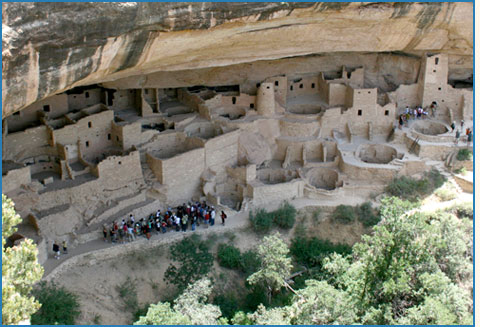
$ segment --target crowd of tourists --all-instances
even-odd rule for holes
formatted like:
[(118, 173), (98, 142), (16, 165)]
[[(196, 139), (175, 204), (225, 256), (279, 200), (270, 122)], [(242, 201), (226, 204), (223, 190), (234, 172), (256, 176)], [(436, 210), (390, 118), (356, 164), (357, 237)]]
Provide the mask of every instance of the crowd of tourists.
[(413, 119), (413, 120), (420, 119), (424, 119), (428, 117), (430, 112), (431, 117), (435, 117), (436, 112), (437, 108), (437, 104), (434, 100), (431, 105), (425, 108), (423, 108), (419, 106), (415, 108), (410, 108), (408, 105), (405, 109), (404, 113), (399, 115), (398, 121), (400, 130), (403, 126), (408, 127), (408, 122)]
[(184, 204), (174, 209), (169, 207), (164, 213), (158, 210), (147, 217), (136, 220), (133, 214), (120, 222), (114, 221), (110, 227), (106, 225), (103, 226), (103, 236), (105, 242), (120, 243), (124, 243), (133, 241), (139, 237), (144, 237), (150, 239), (153, 233), (158, 234), (162, 234), (173, 231), (180, 232), (185, 232), (190, 229), (194, 232), (198, 226), (202, 225), (206, 228), (214, 225), (218, 216), (221, 220), (221, 224), (225, 226), (225, 221), (228, 217), (223, 210), (219, 216), (214, 206), (210, 206), (205, 202), (200, 202)]

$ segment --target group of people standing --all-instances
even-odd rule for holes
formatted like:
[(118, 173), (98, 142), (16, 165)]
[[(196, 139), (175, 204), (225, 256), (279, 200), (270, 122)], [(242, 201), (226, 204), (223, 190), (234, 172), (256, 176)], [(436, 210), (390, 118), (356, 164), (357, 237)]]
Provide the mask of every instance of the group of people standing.
[[(112, 243), (124, 243), (132, 241), (139, 237), (143, 236), (150, 240), (153, 231), (157, 234), (164, 233), (171, 231), (181, 231), (186, 232), (190, 225), (191, 231), (195, 231), (197, 226), (202, 224), (207, 228), (214, 225), (217, 217), (217, 213), (214, 206), (208, 206), (204, 200), (203, 204), (199, 202), (180, 205), (174, 211), (170, 207), (163, 213), (159, 210), (155, 213), (150, 214), (148, 217), (136, 221), (132, 213), (127, 219), (123, 219), (120, 223), (113, 221), (112, 225), (109, 229), (105, 224), (103, 227), (103, 233), (104, 241), (107, 242), (109, 236)], [(228, 218), (224, 211), (221, 211), (220, 217), (222, 221), (222, 225), (225, 225), (225, 220)]]
[(430, 116), (435, 117), (437, 106), (437, 105), (436, 101), (433, 101), (431, 105), (426, 108), (421, 108), (423, 107), (419, 106), (416, 108), (409, 108), (409, 106), (406, 107), (404, 113), (399, 115), (399, 119), (398, 121), (400, 130), (403, 126), (408, 127), (408, 123), (410, 119), (423, 119), (429, 116), (429, 110), (431, 115)]
[[(461, 126), (457, 126), (455, 121), (454, 120), (450, 126), (452, 128), (452, 132), (455, 131), (455, 139), (454, 143), (458, 145), (461, 135), (462, 132), (463, 134), (464, 124), (464, 120), (461, 120), (460, 125)], [(469, 146), (473, 139), (473, 132), (471, 128), (467, 128), (465, 132), (466, 139), (467, 143), (467, 146)]]

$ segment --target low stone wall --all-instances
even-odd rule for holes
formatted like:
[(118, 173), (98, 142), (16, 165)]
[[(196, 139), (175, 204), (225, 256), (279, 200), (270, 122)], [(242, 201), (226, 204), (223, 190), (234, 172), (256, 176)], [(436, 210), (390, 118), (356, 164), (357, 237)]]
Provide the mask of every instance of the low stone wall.
[(286, 183), (264, 185), (263, 183), (257, 181), (253, 183), (247, 185), (247, 191), (248, 197), (253, 198), (253, 206), (261, 206), (272, 202), (284, 200), (288, 200), (299, 197), (303, 197), (303, 191), (305, 184), (304, 180), (297, 179)]
[(474, 188), (473, 186), (473, 182), (467, 179), (466, 179), (459, 175), (454, 175), (454, 178), (457, 184), (461, 187), (463, 191), (469, 193), (473, 193)]

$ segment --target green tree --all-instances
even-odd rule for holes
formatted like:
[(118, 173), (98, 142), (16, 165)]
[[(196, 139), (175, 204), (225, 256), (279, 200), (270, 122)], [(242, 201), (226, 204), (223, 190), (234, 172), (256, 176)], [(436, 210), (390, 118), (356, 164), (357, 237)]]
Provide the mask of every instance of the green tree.
[(171, 307), (170, 303), (159, 302), (158, 304), (151, 304), (147, 312), (146, 316), (142, 316), (134, 325), (191, 325), (192, 323), (189, 318), (178, 312), (174, 311)]
[(254, 273), (247, 278), (247, 281), (251, 284), (255, 285), (257, 284), (265, 286), (267, 290), (268, 301), (271, 303), (271, 297), (273, 293), (277, 291), (286, 284), (285, 280), (290, 274), (293, 267), (290, 256), (288, 256), (289, 252), (288, 246), (280, 239), (280, 235), (278, 232), (270, 236), (265, 236), (258, 248), (258, 254), (261, 260), (261, 265), (260, 270)]
[[(331, 283), (346, 292), (358, 311), (358, 322), (363, 324), (432, 323), (450, 324), (468, 322), (470, 301), (466, 290), (457, 286), (461, 277), (465, 278), (469, 275), (471, 259), (466, 250), (470, 237), (467, 227), (461, 229), (462, 223), (452, 215), (429, 216), (416, 212), (408, 212), (412, 205), (396, 198), (385, 198), (381, 208), (382, 222), (373, 228), (374, 234), (363, 236), (363, 241), (354, 246), (352, 256), (354, 260), (349, 266), (341, 255), (324, 260), (324, 266), (331, 274)], [(436, 307), (431, 303), (442, 303), (437, 312), (427, 311)]]
[(78, 298), (74, 293), (70, 292), (64, 287), (60, 287), (53, 283), (42, 282), (36, 287), (35, 287), (32, 293), (38, 300), (41, 304), (40, 310), (32, 315), (31, 322), (35, 325), (71, 325), (75, 324), (75, 320), (80, 314)]
[(344, 256), (336, 253), (324, 259), (322, 281), (306, 280), (306, 287), (295, 292), (291, 304), (280, 308), (270, 309), (259, 307), (255, 313), (248, 317), (256, 324), (270, 323), (291, 324), (460, 324), (473, 324), (473, 302), (471, 290), (467, 287), (471, 284), (473, 273), (472, 265), (473, 259), (473, 228), (471, 219), (460, 219), (450, 214), (442, 212), (427, 215), (417, 211), (412, 211), (411, 203), (394, 198), (385, 198), (380, 209), (382, 218), (379, 224), (373, 227), (372, 235), (364, 235), (361, 242), (356, 244), (351, 255)]
[(204, 278), (188, 286), (184, 292), (175, 299), (173, 309), (169, 303), (159, 303), (150, 306), (146, 316), (140, 318), (134, 325), (162, 325), (169, 324), (174, 325), (178, 324), (211, 325), (215, 325), (220, 323), (221, 312), (220, 307), (207, 303), (208, 297), (212, 291), (211, 280)]
[(18, 230), (14, 227), (21, 222), (20, 216), (15, 212), (13, 202), (2, 194), (2, 324), (17, 324), (21, 321), (30, 319), (30, 316), (40, 308), (39, 302), (33, 297), (29, 295), (33, 284), (39, 280), (43, 274), (43, 267), (38, 264), (37, 256), (38, 252), (37, 248), (33, 241), (28, 239), (13, 247), (7, 247), (6, 239)]
[(171, 259), (178, 262), (178, 265), (170, 264), (165, 273), (164, 280), (168, 283), (176, 285), (180, 290), (184, 290), (188, 285), (205, 276), (209, 273), (213, 265), (214, 257), (209, 251), (209, 244), (201, 239), (199, 235), (195, 234), (190, 237), (186, 238), (172, 246), (170, 256)]

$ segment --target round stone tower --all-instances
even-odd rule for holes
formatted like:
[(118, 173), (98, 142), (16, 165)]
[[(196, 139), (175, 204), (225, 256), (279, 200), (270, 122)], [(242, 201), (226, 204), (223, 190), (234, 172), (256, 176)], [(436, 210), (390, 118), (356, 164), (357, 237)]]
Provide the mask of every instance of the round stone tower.
[(273, 83), (263, 83), (258, 87), (257, 92), (256, 105), (258, 114), (266, 117), (275, 115), (275, 103), (274, 88)]

